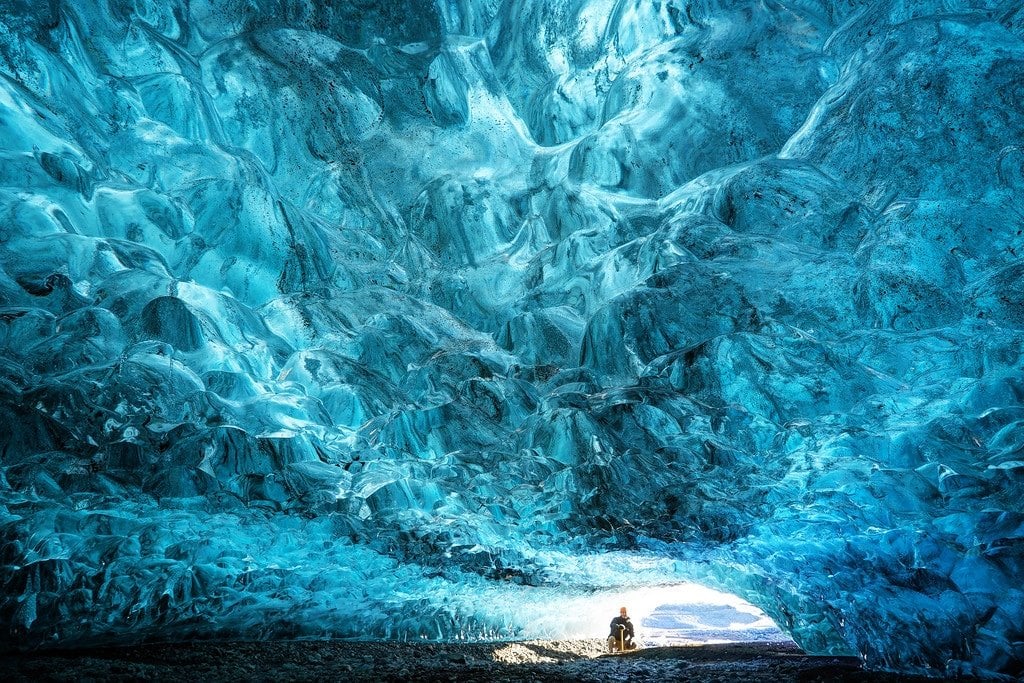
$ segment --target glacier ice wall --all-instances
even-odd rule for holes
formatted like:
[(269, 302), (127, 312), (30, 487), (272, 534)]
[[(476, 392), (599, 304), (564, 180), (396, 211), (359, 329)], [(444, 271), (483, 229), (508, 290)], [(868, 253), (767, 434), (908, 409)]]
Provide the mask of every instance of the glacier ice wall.
[(342, 0), (101, 0), (0, 4), (0, 613), (7, 645), (80, 644), (198, 636), (480, 638), (538, 635), (558, 624), (544, 609), (604, 589), (697, 579), (753, 600), (810, 652), (858, 653), (874, 669), (1024, 674), (1024, 338), (1024, 9), (994, 0), (735, 2), (664, 0)]

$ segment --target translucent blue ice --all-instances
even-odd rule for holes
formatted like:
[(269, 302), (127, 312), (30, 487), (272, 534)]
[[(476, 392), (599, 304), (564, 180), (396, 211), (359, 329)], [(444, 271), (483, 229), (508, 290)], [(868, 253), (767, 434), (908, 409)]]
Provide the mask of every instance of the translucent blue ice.
[(739, 2), (664, 0), (400, 0), (331, 2), (250, 0), (89, 1), (0, 3), (0, 620), (9, 646), (206, 637), (502, 638), (559, 634), (559, 610), (590, 594), (693, 579), (749, 598), (810, 652), (859, 654), (869, 667), (937, 673), (1024, 674), (1024, 9), (998, 0)]

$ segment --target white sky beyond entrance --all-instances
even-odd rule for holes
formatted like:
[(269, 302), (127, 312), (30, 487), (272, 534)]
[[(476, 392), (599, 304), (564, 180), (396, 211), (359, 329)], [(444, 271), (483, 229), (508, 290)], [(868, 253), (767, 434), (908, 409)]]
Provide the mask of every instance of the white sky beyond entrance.
[(590, 638), (607, 636), (609, 623), (622, 605), (627, 607), (641, 645), (646, 647), (731, 642), (787, 642), (791, 640), (762, 610), (738, 597), (693, 583), (679, 584), (597, 594), (570, 606), (558, 616), (563, 620), (566, 637)]

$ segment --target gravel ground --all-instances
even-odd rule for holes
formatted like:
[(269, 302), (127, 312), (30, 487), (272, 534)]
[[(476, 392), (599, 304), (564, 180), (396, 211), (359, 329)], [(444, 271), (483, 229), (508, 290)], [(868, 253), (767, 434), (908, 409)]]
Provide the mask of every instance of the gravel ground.
[(756, 681), (923, 681), (929, 679), (863, 672), (855, 658), (808, 656), (791, 643), (758, 643), (648, 648), (618, 655), (606, 655), (599, 640), (533, 641), (480, 644), (448, 643), (401, 643), (330, 641), (264, 642), (205, 642), (143, 645), (134, 647), (28, 653), (0, 658), (0, 681), (112, 681), (145, 680), (199, 682), (214, 681), (470, 681), (684, 681), (726, 683)]

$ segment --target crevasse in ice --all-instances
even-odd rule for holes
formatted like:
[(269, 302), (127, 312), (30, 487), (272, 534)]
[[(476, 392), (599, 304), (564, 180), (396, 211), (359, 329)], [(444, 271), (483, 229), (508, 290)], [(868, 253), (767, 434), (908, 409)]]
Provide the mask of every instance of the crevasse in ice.
[(764, 609), (809, 652), (858, 653), (871, 668), (949, 672), (1024, 672), (1024, 381), (1021, 376), (1024, 318), (1024, 9), (998, 0), (735, 2), (667, 0), (342, 0), (95, 0), (0, 4), (0, 615), (8, 645), (31, 646), (195, 637), (509, 638), (557, 631), (548, 607), (595, 592), (692, 579), (736, 592)]

